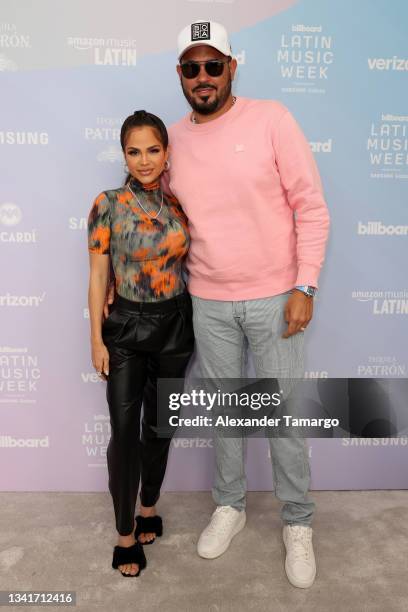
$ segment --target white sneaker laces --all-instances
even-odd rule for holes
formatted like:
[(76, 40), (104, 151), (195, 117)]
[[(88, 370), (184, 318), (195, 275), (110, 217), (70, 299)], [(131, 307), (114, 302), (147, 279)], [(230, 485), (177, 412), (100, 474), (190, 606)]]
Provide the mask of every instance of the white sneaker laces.
[(235, 519), (235, 511), (229, 506), (220, 506), (216, 508), (213, 514), (210, 522), (207, 528), (207, 533), (212, 535), (213, 534), (219, 534), (221, 530), (221, 532), (225, 532), (229, 530), (231, 524)]
[(293, 561), (309, 561), (310, 557), (310, 549), (311, 537), (312, 533), (310, 529), (306, 529), (296, 525), (294, 526), (289, 526), (288, 532), (290, 540), (290, 549), (291, 557), (293, 554)]

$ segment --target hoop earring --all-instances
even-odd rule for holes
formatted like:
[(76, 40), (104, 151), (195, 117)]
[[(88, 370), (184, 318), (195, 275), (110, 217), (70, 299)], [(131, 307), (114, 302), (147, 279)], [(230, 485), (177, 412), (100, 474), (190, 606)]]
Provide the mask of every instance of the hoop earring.
[(166, 160), (164, 166), (164, 171), (167, 171), (165, 172), (169, 171), (170, 168), (170, 164), (169, 160)]

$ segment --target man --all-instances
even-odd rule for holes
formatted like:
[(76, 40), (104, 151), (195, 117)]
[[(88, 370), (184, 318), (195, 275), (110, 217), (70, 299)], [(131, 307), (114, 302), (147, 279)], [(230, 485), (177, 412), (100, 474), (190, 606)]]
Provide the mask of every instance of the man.
[[(188, 260), (189, 290), (192, 295), (198, 364), (203, 378), (238, 378), (242, 376), (244, 346), (247, 341), (253, 354), (256, 376), (262, 378), (303, 377), (303, 333), (312, 317), (313, 302), (327, 238), (329, 221), (319, 176), (309, 146), (297, 124), (287, 109), (277, 101), (253, 100), (232, 96), (231, 87), (237, 67), (224, 27), (214, 22), (199, 21), (184, 28), (178, 38), (179, 63), (177, 70), (184, 95), (193, 111), (170, 128), (171, 162), (169, 186), (188, 216), (191, 235), (191, 246)], [(311, 523), (314, 505), (308, 498), (310, 471), (305, 440), (293, 438), (269, 438), (276, 496), (282, 501), (283, 537), (286, 548), (285, 569), (289, 580), (295, 587), (307, 588), (313, 583), (316, 571), (312, 542)], [(216, 470), (213, 497), (217, 507), (198, 541), (198, 554), (205, 558), (215, 558), (226, 551), (232, 539), (245, 525), (245, 484), (243, 439), (216, 438)]]

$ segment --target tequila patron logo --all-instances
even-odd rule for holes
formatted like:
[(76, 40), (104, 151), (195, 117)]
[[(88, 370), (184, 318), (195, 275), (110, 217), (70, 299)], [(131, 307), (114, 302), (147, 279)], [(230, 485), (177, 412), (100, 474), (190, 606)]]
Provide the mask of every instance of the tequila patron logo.
[(328, 80), (330, 67), (334, 61), (333, 44), (332, 36), (323, 33), (323, 26), (307, 26), (302, 24), (292, 25), (290, 33), (282, 33), (280, 40), (280, 47), (277, 52), (277, 61), (280, 66), (281, 76), (285, 83), (282, 87), (282, 92), (303, 93), (325, 93), (325, 86)]
[(123, 162), (123, 153), (118, 143), (120, 140), (120, 130), (122, 122), (121, 118), (101, 117), (97, 117), (95, 126), (84, 128), (84, 137), (87, 142), (100, 144), (105, 147), (97, 153), (96, 159), (100, 162)]
[(407, 378), (407, 365), (399, 362), (395, 356), (374, 356), (376, 355), (368, 357), (367, 363), (357, 365), (357, 375), (360, 377), (390, 377), (395, 378), (400, 377)]
[(26, 34), (22, 34), (18, 29), (16, 24), (10, 23), (0, 23), (0, 72), (9, 71), (14, 71), (18, 70), (18, 65), (14, 57), (15, 51), (26, 50), (31, 49), (31, 43), (30, 36)]

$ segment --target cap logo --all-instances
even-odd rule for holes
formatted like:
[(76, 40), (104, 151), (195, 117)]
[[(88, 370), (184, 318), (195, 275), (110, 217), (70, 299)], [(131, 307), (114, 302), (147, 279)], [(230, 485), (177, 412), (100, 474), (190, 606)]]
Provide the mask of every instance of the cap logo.
[(191, 41), (204, 40), (210, 40), (210, 22), (201, 22), (199, 23), (195, 23), (191, 25)]

